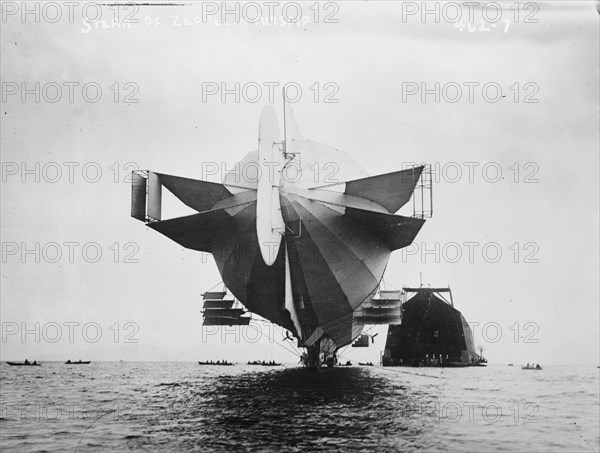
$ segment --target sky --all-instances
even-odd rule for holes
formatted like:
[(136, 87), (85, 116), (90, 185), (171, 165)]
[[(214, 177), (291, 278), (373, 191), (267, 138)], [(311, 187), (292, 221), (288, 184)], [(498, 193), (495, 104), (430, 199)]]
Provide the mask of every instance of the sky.
[[(20, 3), (3, 2), (1, 40), (2, 109), (1, 114), (1, 276), (2, 360), (62, 360), (260, 360), (297, 361), (281, 329), (257, 320), (250, 329), (202, 329), (202, 293), (220, 284), (220, 277), (211, 256), (185, 249), (130, 217), (130, 170), (141, 169), (218, 182), (224, 171), (257, 146), (259, 116), (264, 104), (273, 103), (282, 122), (280, 87), (300, 88), (292, 107), (303, 136), (343, 150), (373, 175), (401, 169), (414, 162), (432, 165), (434, 213), (409, 249), (393, 252), (384, 279), (387, 288), (418, 285), (451, 286), (455, 307), (463, 313), (490, 363), (599, 364), (599, 134), (599, 16), (595, 2), (530, 2), (531, 7), (471, 10), (458, 1), (462, 21), (452, 22), (457, 12), (440, 3), (439, 14), (422, 15), (422, 2), (333, 2), (302, 6), (302, 19), (295, 23), (295, 8), (282, 1), (269, 24), (269, 8), (239, 5), (240, 15), (221, 17), (220, 2), (199, 5), (84, 8), (84, 2), (54, 10), (47, 6), (24, 16)], [(378, 361), (385, 342), (386, 327), (379, 326), (374, 344), (367, 349), (346, 348), (344, 359)], [(185, 215), (165, 195), (169, 215)]]

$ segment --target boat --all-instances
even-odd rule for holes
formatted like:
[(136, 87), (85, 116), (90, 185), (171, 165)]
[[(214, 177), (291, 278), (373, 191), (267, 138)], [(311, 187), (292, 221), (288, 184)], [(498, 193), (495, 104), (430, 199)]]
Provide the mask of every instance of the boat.
[(226, 366), (230, 366), (234, 364), (227, 362), (221, 362), (219, 361), (215, 362), (209, 361), (211, 362), (206, 362), (198, 361), (198, 364), (201, 365), (207, 365)]
[(89, 364), (92, 362), (90, 361), (81, 361), (81, 360), (74, 362), (72, 362), (69, 360), (65, 362), (65, 364), (72, 365), (78, 365)]
[(268, 362), (262, 361), (250, 361), (246, 364), (250, 365), (265, 366), (280, 366), (283, 364), (272, 361)]
[(531, 365), (527, 364), (529, 365), (523, 366), (520, 368), (523, 370), (542, 370), (542, 367), (538, 364), (534, 366), (535, 365)]
[(514, 366), (514, 364), (510, 363), (509, 362), (508, 366)]
[(7, 361), (6, 363), (11, 366), (41, 366), (41, 363), (34, 363), (16, 362), (11, 362)]
[(371, 362), (359, 362), (359, 365), (364, 366), (373, 366), (373, 363)]

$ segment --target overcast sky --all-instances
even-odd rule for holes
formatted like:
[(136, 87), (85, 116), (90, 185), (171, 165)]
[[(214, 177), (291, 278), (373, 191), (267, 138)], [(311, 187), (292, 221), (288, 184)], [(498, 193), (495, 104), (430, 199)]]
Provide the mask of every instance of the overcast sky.
[[(276, 23), (237, 23), (231, 15), (223, 25), (217, 15), (203, 18), (200, 5), (120, 9), (119, 24), (109, 24), (115, 9), (102, 8), (104, 22), (83, 23), (81, 6), (76, 6), (71, 24), (66, 5), (56, 23), (52, 9), (40, 10), (40, 20), (4, 8), (1, 39), (2, 91), (2, 359), (44, 359), (139, 360), (272, 359), (295, 362), (295, 357), (267, 338), (255, 344), (256, 330), (225, 333), (202, 330), (201, 294), (221, 281), (212, 257), (185, 249), (130, 217), (130, 186), (124, 179), (134, 167), (200, 179), (208, 162), (230, 167), (257, 145), (259, 112), (269, 101), (268, 85), (294, 83), (303, 90), (293, 108), (303, 136), (345, 150), (371, 174), (400, 170), (408, 162), (427, 162), (435, 168), (434, 212), (408, 252), (394, 251), (385, 275), (387, 286), (418, 285), (421, 272), (424, 284), (452, 286), (455, 305), (474, 327), (476, 341), (492, 363), (597, 364), (599, 357), (599, 242), (598, 142), (599, 15), (594, 2), (538, 3), (539, 9), (522, 10), (516, 23), (513, 10), (503, 9), (497, 25), (482, 21), (483, 10), (474, 10), (474, 24), (464, 29), (448, 21), (455, 11), (441, 9), (439, 24), (432, 15), (421, 18), (420, 2), (403, 5), (389, 2), (320, 4), (318, 24), (305, 3), (301, 23), (282, 26), (282, 8), (275, 9)], [(384, 344), (386, 328), (377, 328), (377, 343), (367, 350), (348, 350), (350, 360), (378, 360)], [(206, 94), (207, 86), (234, 90), (240, 82), (240, 99)], [(281, 331), (261, 323), (263, 334), (282, 339)], [(123, 22), (129, 13), (140, 22), (127, 27)], [(429, 95), (409, 94), (415, 88), (432, 90)], [(281, 119), (279, 87), (274, 105)], [(245, 9), (246, 19), (253, 19), (257, 10)], [(23, 82), (33, 92), (22, 99)], [(35, 102), (35, 83), (39, 81), (39, 102)], [(68, 86), (73, 87), (73, 102), (69, 102)], [(496, 86), (503, 92), (496, 103)], [(23, 326), (32, 331), (23, 339)]]

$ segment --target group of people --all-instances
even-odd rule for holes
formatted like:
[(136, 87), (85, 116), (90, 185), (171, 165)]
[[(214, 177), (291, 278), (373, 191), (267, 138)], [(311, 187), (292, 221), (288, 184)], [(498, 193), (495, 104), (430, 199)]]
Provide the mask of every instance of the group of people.
[[(534, 364), (532, 362), (531, 364), (527, 363), (526, 367), (529, 368), (534, 368)], [(541, 369), (541, 366), (539, 364), (535, 364), (535, 368), (537, 369)]]
[(385, 366), (401, 366), (424, 367), (446, 366), (452, 361), (448, 354), (444, 355), (440, 354), (426, 354), (425, 357), (416, 357), (401, 359), (403, 358), (388, 358), (384, 357), (383, 362)]
[(27, 365), (36, 365), (37, 363), (38, 362), (34, 360), (33, 363), (31, 363), (27, 360), (29, 359), (25, 359), (24, 364)]
[[(445, 357), (441, 354), (430, 354), (426, 354), (425, 358), (420, 360), (417, 366), (424, 367), (440, 366), (445, 365), (449, 362), (449, 355), (446, 353)], [(415, 366), (414, 360), (413, 358), (412, 366)], [(401, 363), (402, 365), (402, 358)]]

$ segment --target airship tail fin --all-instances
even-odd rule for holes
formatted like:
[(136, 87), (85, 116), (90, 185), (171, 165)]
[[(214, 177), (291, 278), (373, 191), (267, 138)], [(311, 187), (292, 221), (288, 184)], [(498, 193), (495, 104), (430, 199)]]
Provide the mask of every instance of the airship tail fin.
[(222, 184), (180, 177), (148, 171), (133, 171), (132, 176), (132, 195), (131, 216), (142, 221), (151, 222), (161, 220), (162, 186), (166, 188), (185, 204), (191, 208), (199, 212), (210, 210), (219, 202), (232, 197), (232, 193)]
[(422, 166), (394, 172), (355, 180), (346, 182), (345, 194), (351, 195), (367, 199), (379, 204), (385, 208), (391, 213), (395, 213), (410, 200), (424, 167)]
[[(132, 176), (132, 205), (131, 214), (134, 218), (146, 222), (149, 227), (163, 234), (183, 246), (194, 250), (210, 252), (212, 243), (228, 231), (231, 227), (231, 218), (239, 213), (256, 201), (256, 190), (249, 190), (232, 194), (225, 185), (200, 180), (196, 180), (148, 171), (133, 171)], [(164, 186), (185, 204), (200, 213), (166, 220), (161, 220), (162, 188)]]
[(131, 175), (132, 188), (131, 197), (131, 217), (145, 222), (161, 220), (162, 191), (162, 187), (155, 173), (147, 171), (133, 171)]
[(346, 208), (346, 213), (345, 215), (356, 220), (382, 238), (389, 246), (391, 251), (406, 247), (411, 244), (425, 222), (425, 220), (420, 218), (410, 217), (381, 213), (377, 213), (360, 209), (352, 208)]
[(296, 121), (292, 110), (288, 102), (286, 101), (284, 95), (284, 136), (285, 148), (287, 153), (294, 153), (298, 152), (303, 140), (302, 134)]
[(209, 210), (218, 202), (232, 196), (232, 194), (224, 185), (217, 183), (180, 177), (171, 175), (157, 173), (160, 183), (185, 204), (196, 211), (201, 212)]
[(148, 223), (147, 226), (155, 230), (168, 237), (182, 246), (189, 249), (212, 253), (215, 245), (220, 239), (223, 234), (231, 233), (231, 217), (224, 209), (215, 210), (167, 220)]

